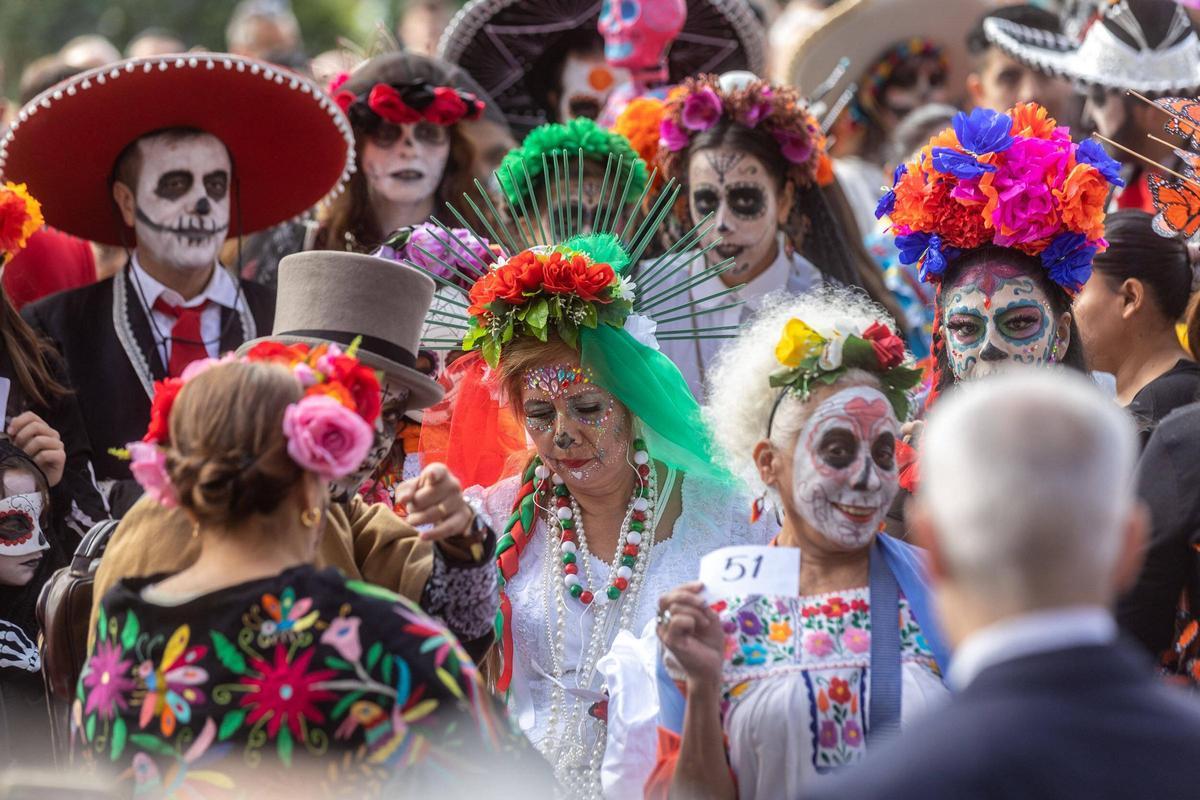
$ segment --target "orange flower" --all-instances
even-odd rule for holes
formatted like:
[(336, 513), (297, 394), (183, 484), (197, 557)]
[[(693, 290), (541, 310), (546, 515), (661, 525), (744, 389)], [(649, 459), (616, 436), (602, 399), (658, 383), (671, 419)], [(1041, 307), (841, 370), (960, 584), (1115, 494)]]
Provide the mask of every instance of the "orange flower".
[(824, 151), (824, 144), (822, 138), (821, 151), (817, 159), (815, 179), (818, 185), (822, 187), (831, 186), (835, 178), (832, 160), (828, 154)]
[(526, 251), (512, 258), (508, 262), (487, 274), (472, 286), (469, 295), (471, 302), (468, 312), (474, 316), (480, 316), (485, 313), (487, 305), (498, 299), (514, 305), (524, 304), (526, 291), (536, 291), (542, 285), (542, 266), (536, 254)]
[(1084, 234), (1090, 239), (1097, 239), (1103, 236), (1108, 183), (1095, 168), (1087, 164), (1076, 164), (1068, 175), (1061, 188), (1053, 191), (1062, 208), (1062, 218), (1065, 225), (1072, 230)]
[(829, 701), (824, 689), (819, 690), (817, 703), (819, 711), (823, 713), (827, 713), (829, 708)]
[(629, 140), (634, 149), (648, 164), (654, 162), (658, 152), (661, 122), (666, 105), (660, 100), (648, 97), (633, 99), (620, 114), (613, 128), (614, 132), (624, 136)]
[(791, 625), (786, 622), (770, 623), (770, 633), (768, 638), (772, 641), (781, 643), (789, 641), (791, 639), (793, 632)]
[(1049, 138), (1057, 126), (1056, 120), (1050, 117), (1046, 108), (1035, 103), (1019, 103), (1009, 110), (1008, 114), (1013, 120), (1011, 135), (1034, 138)]
[(358, 409), (355, 400), (346, 387), (340, 383), (332, 382), (327, 382), (312, 386), (305, 393), (306, 396), (329, 396), (336, 400), (347, 408), (357, 413)]
[(40, 203), (29, 194), (24, 183), (16, 184), (9, 182), (0, 187), (0, 263), (6, 255), (15, 253), (24, 247), (29, 237), (44, 224)]

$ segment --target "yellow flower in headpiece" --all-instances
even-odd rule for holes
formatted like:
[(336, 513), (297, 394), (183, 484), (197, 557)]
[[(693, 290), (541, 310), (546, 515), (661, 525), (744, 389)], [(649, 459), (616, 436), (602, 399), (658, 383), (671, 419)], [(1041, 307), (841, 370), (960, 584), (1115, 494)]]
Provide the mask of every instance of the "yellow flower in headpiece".
[(801, 320), (793, 318), (786, 325), (775, 351), (778, 361), (784, 366), (790, 368), (798, 367), (805, 358), (820, 352), (825, 343), (825, 339), (818, 333)]
[(15, 253), (24, 247), (29, 237), (44, 225), (40, 203), (29, 194), (24, 184), (16, 184), (9, 182), (0, 187), (0, 261), (7, 255)]

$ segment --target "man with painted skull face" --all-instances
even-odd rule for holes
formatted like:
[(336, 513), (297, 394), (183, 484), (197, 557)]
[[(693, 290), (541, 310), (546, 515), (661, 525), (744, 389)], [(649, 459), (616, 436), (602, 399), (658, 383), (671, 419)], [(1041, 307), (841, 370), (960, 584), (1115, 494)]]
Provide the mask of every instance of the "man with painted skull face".
[[(157, 382), (180, 375), (190, 362), (232, 350), (272, 325), (273, 292), (237, 279), (217, 259), (225, 238), (268, 227), (302, 213), (345, 180), (352, 168), (353, 150), (349, 125), (333, 103), (308, 81), (264, 64), (221, 53), (135, 59), (76, 76), (32, 101), (0, 147), (0, 164), (9, 178), (25, 182), (42, 197), (49, 225), (85, 239), (128, 249), (127, 265), (114, 278), (40, 301), (23, 310), (28, 321), (59, 346), (79, 400), (98, 476), (118, 514), (141, 494), (126, 465), (112, 452), (141, 437), (148, 419)], [(86, 147), (72, 148), (73, 156), (64, 160), (60, 151), (82, 130), (90, 131)]]

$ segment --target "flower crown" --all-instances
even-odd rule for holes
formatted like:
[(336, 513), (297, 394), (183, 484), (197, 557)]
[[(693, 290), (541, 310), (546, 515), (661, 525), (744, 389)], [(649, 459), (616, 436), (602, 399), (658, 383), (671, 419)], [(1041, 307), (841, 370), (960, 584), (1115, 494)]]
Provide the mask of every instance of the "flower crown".
[(469, 326), (463, 340), (463, 350), (479, 348), (488, 364), (494, 367), (498, 364), (502, 346), (518, 336), (532, 336), (544, 341), (552, 330), (568, 345), (578, 348), (579, 327), (596, 328), (600, 323), (622, 328), (632, 312), (634, 284), (621, 276), (620, 272), (629, 262), (615, 235), (578, 235), (559, 246), (538, 246), (523, 251), (502, 263), (497, 262), (470, 289)]
[(429, 273), (439, 276), (462, 288), (470, 288), (480, 273), (499, 256), (498, 248), (479, 238), (465, 228), (441, 228), (431, 222), (399, 228), (387, 238), (374, 255), (403, 263), (410, 263)]
[[(781, 368), (771, 375), (769, 382), (772, 387), (784, 387), (805, 402), (813, 389), (820, 385), (831, 385), (850, 369), (861, 369), (879, 376), (883, 393), (889, 400), (899, 420), (907, 419), (910, 407), (909, 393), (921, 380), (921, 371), (909, 365), (904, 342), (891, 328), (875, 321), (864, 329), (851, 323), (838, 322), (831, 331), (820, 333), (800, 319), (792, 318), (786, 324), (774, 352)], [(768, 425), (769, 436), (776, 410), (786, 390), (776, 401)]]
[(687, 79), (669, 94), (660, 125), (660, 157), (667, 175), (680, 180), (686, 170), (683, 155), (695, 135), (710, 129), (725, 117), (747, 128), (763, 130), (774, 138), (784, 159), (790, 164), (788, 177), (799, 186), (826, 185), (832, 181), (832, 164), (826, 152), (826, 140), (818, 122), (808, 111), (804, 101), (796, 90), (757, 80), (733, 90), (723, 89), (717, 76), (705, 75)]
[(451, 86), (435, 86), (423, 81), (413, 81), (399, 84), (377, 83), (368, 91), (358, 95), (342, 87), (351, 77), (344, 72), (333, 79), (327, 91), (345, 114), (350, 115), (352, 107), (363, 107), (386, 121), (398, 125), (424, 121), (441, 126), (450, 126), (462, 120), (477, 120), (482, 114), (486, 104), (473, 94)]
[(342, 478), (358, 469), (372, 446), (374, 435), (373, 425), (381, 410), (381, 387), (375, 372), (355, 358), (358, 340), (344, 353), (336, 344), (321, 344), (314, 348), (302, 343), (290, 345), (269, 341), (256, 344), (241, 358), (230, 354), (221, 359), (203, 359), (190, 364), (179, 377), (156, 381), (149, 426), (142, 441), (129, 444), (127, 451), (119, 453), (131, 459), (131, 473), (151, 497), (169, 508), (179, 503), (167, 471), (165, 447), (169, 444), (169, 418), (176, 399), (185, 384), (214, 366), (226, 363), (276, 363), (288, 368), (304, 390), (304, 396), (285, 410), (283, 426), (289, 456), (300, 467), (330, 481)]
[(897, 44), (890, 48), (878, 59), (862, 81), (862, 87), (859, 94), (851, 105), (852, 115), (860, 122), (867, 121), (869, 113), (879, 108), (881, 98), (898, 67), (909, 59), (922, 58), (934, 59), (943, 73), (949, 70), (949, 62), (942, 49), (930, 40), (918, 37)]
[(23, 248), (32, 234), (42, 227), (44, 223), (40, 203), (29, 194), (25, 185), (7, 182), (0, 189), (0, 265)]
[(948, 265), (961, 251), (991, 244), (1039, 257), (1051, 280), (1073, 296), (1090, 277), (1093, 257), (1108, 246), (1104, 236), (1105, 205), (1111, 186), (1122, 186), (1118, 165), (1094, 139), (1073, 144), (1068, 128), (1058, 126), (1043, 107), (1029, 103), (1017, 105), (1004, 114), (985, 109), (956, 114), (951, 127), (934, 136), (915, 160), (896, 168), (893, 187), (884, 194), (875, 210), (878, 218), (889, 215), (902, 264), (918, 264), (921, 280), (939, 282)]

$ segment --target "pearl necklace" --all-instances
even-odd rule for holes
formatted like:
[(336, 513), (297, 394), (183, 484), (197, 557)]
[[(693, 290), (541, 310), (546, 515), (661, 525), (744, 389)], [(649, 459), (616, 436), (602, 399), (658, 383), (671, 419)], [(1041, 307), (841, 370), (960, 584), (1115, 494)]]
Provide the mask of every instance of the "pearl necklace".
[[(571, 497), (569, 506), (556, 503), (547, 510), (549, 518), (549, 533), (542, 577), (542, 605), (551, 657), (551, 697), (543, 751), (567, 797), (600, 800), (603, 796), (599, 773), (606, 745), (606, 720), (592, 713), (598, 703), (569, 694), (562, 677), (568, 671), (564, 652), (567, 633), (568, 599), (582, 601), (583, 589), (574, 593), (573, 588), (583, 585), (577, 570), (559, 577), (557, 566), (583, 563), (584, 580), (592, 587), (591, 562), (579, 506)], [(639, 468), (639, 478), (622, 523), (611, 573), (614, 577), (609, 588), (597, 602), (584, 603), (583, 615), (593, 615), (591, 631), (574, 670), (578, 690), (601, 696), (604, 688), (594, 686), (597, 661), (606, 653), (619, 630), (631, 630), (639, 593), (655, 542), (657, 477), (646, 458), (644, 474)], [(651, 530), (645, 538), (632, 528), (635, 513), (644, 514)], [(547, 469), (543, 484), (555, 486), (562, 485)], [(635, 555), (624, 550), (633, 534), (638, 545)], [(622, 577), (628, 588), (613, 592)], [(577, 556), (573, 561), (562, 561), (567, 552)], [(638, 440), (636, 455), (644, 453), (644, 445)], [(563, 550), (565, 544), (575, 544), (575, 550)], [(563, 532), (573, 532), (573, 538), (563, 539)], [(571, 516), (562, 515), (563, 508), (569, 508)], [(569, 519), (573, 524), (566, 528), (561, 523)]]

